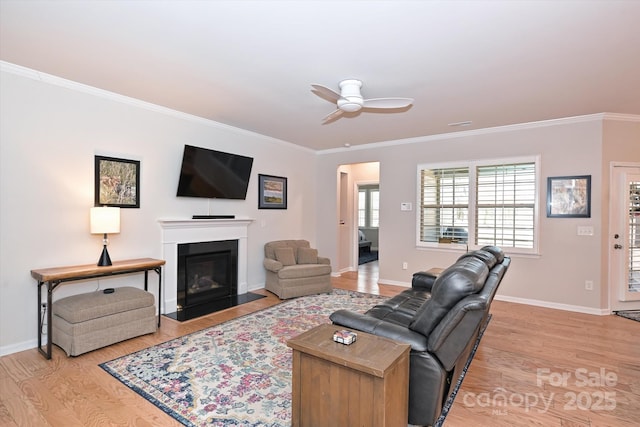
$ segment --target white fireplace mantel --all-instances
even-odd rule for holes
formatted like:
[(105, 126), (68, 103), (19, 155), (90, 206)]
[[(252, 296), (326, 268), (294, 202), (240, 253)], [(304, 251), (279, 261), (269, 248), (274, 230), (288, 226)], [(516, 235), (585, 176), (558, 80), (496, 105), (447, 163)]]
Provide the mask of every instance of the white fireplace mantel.
[(178, 244), (230, 240), (238, 240), (238, 294), (248, 293), (248, 245), (247, 241), (248, 227), (254, 220), (246, 218), (239, 218), (235, 219), (159, 219), (162, 232), (163, 258), (166, 262), (163, 276), (164, 280), (162, 313), (171, 313), (176, 311), (177, 307), (177, 252)]

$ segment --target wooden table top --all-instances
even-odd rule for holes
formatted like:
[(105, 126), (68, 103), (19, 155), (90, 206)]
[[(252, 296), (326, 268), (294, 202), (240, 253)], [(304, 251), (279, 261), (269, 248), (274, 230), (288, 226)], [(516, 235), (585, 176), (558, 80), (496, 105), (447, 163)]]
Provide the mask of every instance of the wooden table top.
[(329, 324), (323, 324), (287, 341), (288, 346), (295, 350), (321, 358), (346, 367), (378, 377), (383, 378), (388, 369), (392, 367), (404, 353), (409, 353), (410, 345), (402, 343), (389, 339), (354, 330), (358, 334), (355, 342), (349, 345), (334, 342), (332, 338), (335, 331), (344, 329), (351, 330), (337, 325)]
[(165, 260), (149, 258), (140, 258), (138, 259), (116, 261), (110, 266), (98, 266), (95, 264), (57, 267), (31, 270), (31, 276), (40, 282), (52, 281), (70, 279), (81, 277), (87, 277), (107, 275), (129, 271), (140, 271), (149, 270), (160, 267), (165, 264)]

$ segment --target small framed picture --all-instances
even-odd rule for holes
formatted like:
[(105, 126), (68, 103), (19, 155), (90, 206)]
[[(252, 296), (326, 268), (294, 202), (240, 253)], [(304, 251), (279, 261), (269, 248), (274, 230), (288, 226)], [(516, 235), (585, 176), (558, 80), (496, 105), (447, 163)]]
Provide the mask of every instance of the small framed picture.
[(259, 194), (258, 209), (287, 209), (287, 177), (282, 177), (259, 174)]
[(590, 218), (591, 196), (591, 175), (583, 175), (581, 176), (573, 176), (549, 177), (547, 184), (547, 217), (582, 218)]
[(100, 156), (95, 156), (95, 206), (108, 206), (126, 208), (140, 208), (140, 161), (131, 160)]

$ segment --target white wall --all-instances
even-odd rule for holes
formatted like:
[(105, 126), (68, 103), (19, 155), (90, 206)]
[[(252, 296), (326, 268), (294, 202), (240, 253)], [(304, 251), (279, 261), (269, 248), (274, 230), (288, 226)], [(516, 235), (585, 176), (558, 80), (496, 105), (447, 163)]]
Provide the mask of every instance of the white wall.
[[(336, 168), (340, 165), (365, 161), (380, 161), (380, 220), (380, 282), (409, 285), (413, 272), (430, 268), (450, 265), (461, 253), (453, 251), (420, 249), (416, 247), (416, 233), (417, 165), (421, 163), (540, 155), (541, 163), (539, 216), (540, 220), (540, 253), (536, 256), (513, 256), (512, 265), (499, 290), (500, 298), (596, 313), (604, 312), (608, 306), (602, 298), (606, 265), (601, 262), (605, 249), (601, 243), (603, 211), (609, 202), (603, 199), (603, 155), (603, 114), (584, 117), (468, 132), (371, 145), (361, 149), (356, 147), (326, 151), (319, 154), (317, 177), (335, 176)], [(592, 218), (574, 219), (546, 218), (546, 178), (550, 176), (581, 175), (592, 175)], [(639, 145), (640, 131), (636, 125), (622, 135), (618, 134), (616, 160), (640, 161)], [(318, 236), (320, 249), (331, 256), (338, 252), (338, 244), (330, 232)], [(330, 210), (337, 196), (331, 190), (336, 186), (327, 185), (319, 189), (318, 204)], [(317, 230), (335, 228), (335, 217), (318, 217)], [(594, 226), (595, 235), (591, 237), (577, 236), (578, 225)], [(400, 211), (401, 202), (411, 202), (415, 206), (412, 211)], [(594, 280), (594, 291), (584, 289), (585, 280)], [(410, 266), (404, 271), (401, 264), (406, 261)]]
[[(101, 250), (101, 236), (89, 234), (89, 210), (94, 200), (94, 154), (141, 160), (141, 209), (121, 209), (121, 234), (110, 236), (109, 250), (112, 260), (162, 256), (161, 235), (158, 218), (190, 218), (192, 214), (229, 214), (256, 219), (249, 228), (249, 261), (248, 282), (250, 290), (264, 286), (263, 246), (266, 241), (287, 238), (306, 238), (314, 243), (316, 214), (315, 198), (316, 182), (308, 171), (314, 169), (315, 153), (298, 146), (88, 88), (48, 76), (29, 75), (3, 68), (0, 81), (0, 355), (37, 346), (37, 283), (29, 274), (32, 269), (60, 266), (96, 263)], [(253, 170), (246, 201), (226, 201), (175, 197), (183, 147), (186, 143), (254, 157)], [(257, 210), (257, 177), (258, 173), (288, 177), (288, 210)], [(54, 299), (72, 294), (133, 281), (142, 286), (142, 276), (120, 276), (113, 279), (61, 285), (54, 293)], [(150, 278), (152, 290), (156, 284), (153, 272)]]
[[(110, 253), (113, 260), (142, 257), (161, 257), (159, 218), (190, 218), (192, 214), (214, 213), (239, 215), (257, 220), (249, 227), (249, 264), (248, 281), (250, 289), (264, 286), (263, 245), (266, 241), (284, 238), (307, 238), (325, 255), (331, 257), (335, 269), (340, 249), (338, 217), (339, 165), (380, 161), (381, 220), (380, 239), (380, 281), (408, 285), (413, 271), (450, 264), (460, 253), (415, 248), (416, 170), (418, 163), (531, 155), (541, 155), (540, 255), (535, 257), (513, 257), (513, 264), (499, 291), (500, 297), (597, 312), (607, 308), (605, 226), (608, 220), (608, 166), (611, 161), (640, 162), (640, 118), (621, 122), (603, 115), (424, 138), (314, 153), (294, 145), (34, 73), (30, 76), (3, 67), (0, 76), (0, 355), (35, 347), (37, 322), (37, 285), (29, 273), (31, 269), (96, 262), (101, 249), (101, 237), (89, 234), (88, 213), (93, 204), (94, 154), (141, 160), (141, 209), (122, 209), (122, 233), (110, 237)], [(182, 148), (186, 143), (255, 157), (247, 201), (215, 201), (175, 198)], [(545, 215), (546, 176), (592, 174), (592, 217), (588, 219), (548, 219)], [(257, 176), (258, 172), (289, 177), (288, 210), (257, 210)], [(63, 285), (53, 294), (58, 298), (74, 293), (125, 283), (132, 278), (122, 276), (105, 281)], [(577, 225), (592, 225), (596, 231), (593, 237), (576, 236)], [(413, 211), (400, 211), (400, 202), (413, 202)], [(594, 280), (594, 291), (584, 291), (584, 280)], [(404, 260), (410, 265), (408, 271), (400, 268)]]

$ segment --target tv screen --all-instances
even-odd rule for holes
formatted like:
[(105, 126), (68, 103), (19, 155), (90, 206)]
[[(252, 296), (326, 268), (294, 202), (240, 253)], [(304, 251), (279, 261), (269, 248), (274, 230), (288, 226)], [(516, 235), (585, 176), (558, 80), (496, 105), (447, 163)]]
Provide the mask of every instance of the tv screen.
[(177, 196), (228, 199), (245, 199), (252, 169), (253, 158), (189, 145), (185, 145), (178, 187)]

